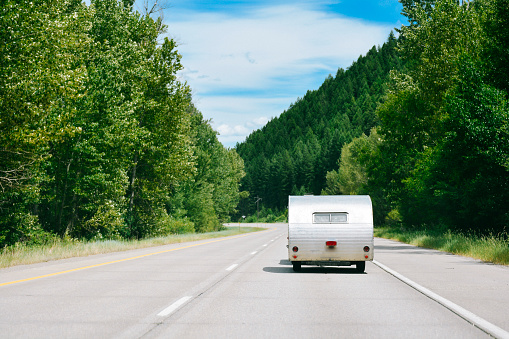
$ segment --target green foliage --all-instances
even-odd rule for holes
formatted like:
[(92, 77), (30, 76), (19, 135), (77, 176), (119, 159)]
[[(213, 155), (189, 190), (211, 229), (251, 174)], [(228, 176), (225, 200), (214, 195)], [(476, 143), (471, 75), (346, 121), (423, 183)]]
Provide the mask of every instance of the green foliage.
[[(327, 172), (327, 188), (321, 193), (330, 194), (343, 194), (347, 195), (364, 194), (364, 189), (367, 184), (367, 174), (365, 166), (359, 162), (363, 155), (362, 153), (367, 151), (368, 144), (370, 141), (364, 133), (361, 137), (355, 139), (350, 143), (345, 145), (342, 149), (341, 157), (339, 163), (339, 168), (337, 171)], [(370, 138), (372, 140), (377, 140), (379, 136), (375, 133), (371, 133)]]
[(273, 210), (269, 208), (262, 207), (259, 211), (252, 215), (248, 216), (245, 220), (245, 222), (250, 223), (286, 223), (288, 219), (287, 210), (280, 211), (278, 210)]
[(0, 5), (0, 232), (0, 245), (11, 245), (17, 242), (31, 242), (56, 235), (64, 238), (95, 239), (143, 238), (148, 236), (217, 229), (220, 223), (227, 220), (239, 201), (238, 186), (243, 173), (243, 163), (234, 150), (226, 150), (218, 141), (208, 122), (202, 121), (201, 115), (190, 109), (191, 101), (190, 88), (178, 79), (177, 73), (182, 67), (175, 40), (159, 37), (165, 29), (160, 18), (154, 20), (150, 15), (133, 12), (133, 1), (93, 0), (89, 6), (79, 0), (29, 1), (3, 1)]
[(483, 77), (478, 68), (467, 59), (462, 59), (461, 74), (457, 82), (457, 86), (448, 93), (444, 110), (449, 114), (443, 125), (447, 132), (444, 139), (435, 147), (420, 154), (415, 169), (406, 181), (406, 186), (421, 203), (422, 208), (426, 213), (420, 212), (415, 208), (409, 211), (406, 219), (416, 224), (418, 219), (423, 223), (444, 222), (459, 230), (484, 229), (499, 231), (503, 229), (509, 220), (509, 211), (505, 203), (509, 198), (508, 191), (509, 187), (508, 170), (504, 161), (509, 154), (509, 139), (505, 130), (509, 116), (509, 105), (505, 93), (482, 82)]
[[(161, 47), (153, 50), (153, 56), (148, 62), (147, 76), (144, 80), (144, 86), (142, 94), (143, 100), (140, 106), (135, 108), (135, 118), (141, 131), (142, 138), (138, 139), (139, 144), (135, 145), (131, 157), (132, 165), (128, 172), (129, 178), (129, 186), (127, 193), (129, 199), (127, 216), (130, 235), (142, 238), (151, 234), (152, 230), (157, 230), (159, 221), (153, 215), (164, 218), (171, 189), (180, 182), (188, 179), (192, 174), (194, 167), (192, 156), (192, 146), (190, 136), (190, 116), (187, 110), (190, 103), (190, 90), (186, 85), (178, 81), (175, 73), (181, 69), (180, 56), (176, 50), (176, 43), (166, 38)], [(155, 38), (151, 41), (154, 46), (158, 43)], [(153, 29), (157, 28), (154, 24)]]
[(74, 230), (75, 233), (81, 234), (89, 238), (99, 239), (104, 238), (110, 239), (121, 238), (121, 232), (124, 225), (123, 219), (120, 210), (110, 202), (106, 202), (105, 204), (99, 207), (93, 217), (87, 220), (80, 225), (83, 229), (79, 230)]
[[(387, 166), (379, 166), (368, 172), (376, 187), (387, 186), (387, 196), (400, 213), (403, 223), (416, 226), (444, 225), (448, 228), (461, 231), (475, 230), (480, 232), (503, 231), (509, 223), (509, 209), (504, 202), (508, 200), (509, 174), (507, 163), (509, 155), (507, 127), (508, 115), (507, 90), (507, 73), (493, 73), (494, 68), (503, 69), (502, 60), (507, 57), (507, 49), (503, 50), (508, 31), (498, 29), (506, 26), (507, 1), (489, 0), (460, 5), (456, 0), (433, 1), (433, 7), (417, 2), (405, 2), (405, 10), (413, 23), (401, 29), (400, 51), (407, 64), (406, 73), (394, 73), (388, 98), (377, 112), (381, 122), (381, 131), (384, 141), (380, 148), (382, 159), (392, 159)], [(493, 41), (497, 42), (502, 48), (495, 47)]]
[(192, 106), (189, 109), (191, 113), (192, 142), (195, 146), (193, 156), (196, 166), (196, 170), (186, 182), (177, 189), (179, 200), (173, 199), (172, 208), (180, 208), (186, 210), (197, 231), (202, 233), (220, 229), (221, 225), (229, 220), (230, 214), (234, 213), (240, 200), (239, 183), (244, 174), (244, 165), (242, 160), (238, 155), (235, 150), (225, 149), (217, 139), (217, 133), (211, 127), (208, 121), (204, 120), (202, 114)]
[(19, 240), (28, 241), (34, 238), (33, 234), (42, 232), (36, 214), (40, 197), (40, 189), (39, 184), (47, 179), (42, 167), (49, 155), (47, 151), (51, 142), (55, 141), (78, 132), (75, 127), (69, 124), (69, 120), (76, 111), (76, 103), (79, 99), (83, 89), (82, 82), (85, 72), (84, 68), (75, 61), (75, 55), (79, 55), (88, 42), (84, 32), (84, 22), (85, 10), (83, 6), (70, 1), (4, 1), (0, 6), (0, 157), (0, 221), (3, 235), (0, 244), (11, 244)]
[(481, 50), (482, 60), (485, 64), (484, 68), (488, 73), (492, 83), (497, 87), (507, 92), (509, 92), (509, 60), (509, 0), (493, 0), (483, 2), (482, 8), (484, 16), (481, 22), (486, 36), (485, 44)]
[(341, 157), (339, 161), (339, 169), (331, 171), (327, 173), (327, 186), (322, 191), (322, 195), (359, 195), (370, 194), (373, 203), (374, 215), (374, 220), (376, 224), (383, 224), (389, 209), (389, 205), (386, 198), (386, 192), (384, 187), (378, 187), (367, 174), (376, 170), (380, 163), (379, 156), (379, 151), (382, 141), (375, 127), (370, 133), (369, 137), (363, 134), (358, 138), (353, 139), (351, 143), (345, 145), (342, 150)]

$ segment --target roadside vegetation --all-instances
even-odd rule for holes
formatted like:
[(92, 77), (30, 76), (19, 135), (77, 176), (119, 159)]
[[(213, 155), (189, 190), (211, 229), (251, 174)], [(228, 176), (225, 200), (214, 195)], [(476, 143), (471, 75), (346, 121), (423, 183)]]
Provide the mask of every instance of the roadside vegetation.
[(21, 243), (11, 246), (5, 247), (0, 250), (0, 268), (5, 268), (13, 266), (31, 264), (75, 257), (82, 257), (92, 255), (138, 249), (143, 248), (208, 239), (224, 237), (264, 230), (264, 228), (254, 227), (227, 227), (215, 232), (170, 235), (161, 237), (149, 238), (141, 240), (110, 240), (88, 241), (80, 241), (73, 239), (63, 239), (55, 238), (46, 243), (37, 245), (28, 245)]
[[(509, 97), (509, 0), (460, 1), (456, 0), (400, 0), (408, 22), (396, 30), (400, 35), (391, 34), (383, 46), (374, 47), (345, 70), (339, 69), (335, 76), (329, 76), (318, 90), (310, 91), (262, 129), (254, 132), (235, 149), (245, 162), (246, 175), (241, 181), (242, 189), (250, 192), (249, 200), (240, 199), (239, 213), (253, 214), (261, 207), (282, 211), (287, 207), (287, 195), (320, 194), (370, 195), (373, 201), (375, 225), (386, 226), (396, 222), (407, 229), (401, 233), (425, 232), (430, 226), (437, 225), (444, 228), (445, 244), (453, 242), (462, 248), (467, 240), (453, 240), (446, 234), (465, 234), (486, 244), (486, 252), (491, 246), (492, 234), (506, 234), (509, 226)], [(430, 241), (428, 234), (423, 241)]]
[(217, 139), (217, 133), (192, 103), (191, 89), (177, 74), (183, 67), (176, 41), (169, 39), (156, 1), (147, 1), (143, 13), (136, 12), (133, 0), (44, 0), (22, 1), (6, 0), (0, 4), (0, 248), (17, 244), (41, 244), (53, 239), (116, 240), (146, 239), (176, 233), (199, 233), (217, 231), (235, 210), (240, 198), (239, 183), (245, 166), (235, 150), (225, 148)]
[(509, 265), (509, 245), (507, 233), (485, 235), (467, 234), (456, 233), (449, 230), (442, 231), (425, 229), (413, 230), (409, 230), (402, 227), (381, 227), (375, 229), (375, 236), (388, 239), (395, 240), (416, 246), (433, 249), (469, 257), (496, 264)]
[(273, 210), (269, 208), (263, 208), (257, 213), (255, 212), (254, 214), (247, 216), (244, 220), (241, 216), (239, 219), (240, 222), (251, 223), (286, 223), (288, 218), (288, 212), (285, 208), (282, 212), (277, 210)]

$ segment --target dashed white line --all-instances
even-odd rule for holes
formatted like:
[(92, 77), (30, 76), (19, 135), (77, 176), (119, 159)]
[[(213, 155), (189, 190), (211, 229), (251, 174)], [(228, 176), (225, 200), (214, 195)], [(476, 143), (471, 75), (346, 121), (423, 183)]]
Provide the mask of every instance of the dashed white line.
[[(191, 296), (186, 296), (181, 298), (163, 310), (156, 315), (160, 317), (164, 317), (168, 316), (174, 312), (194, 297)], [(231, 271), (235, 269), (239, 264), (233, 264), (227, 268), (226, 267), (226, 271)], [(249, 254), (253, 255), (257, 253), (258, 253), (258, 251), (254, 251)], [(269, 245), (264, 243), (263, 247), (267, 247)], [(276, 237), (275, 239), (269, 241), (272, 242), (275, 240), (280, 237)]]
[(157, 316), (164, 317), (169, 315), (175, 311), (180, 307), (183, 305), (193, 297), (191, 296), (186, 296), (184, 297), (183, 297), (172, 304), (159, 313), (158, 312)]
[(385, 271), (428, 297), (451, 311), (472, 324), (487, 333), (497, 338), (509, 339), (509, 332), (502, 329), (480, 317), (465, 309), (449, 300), (444, 298), (428, 289), (405, 277), (397, 272), (378, 262), (373, 259), (373, 263)]
[(230, 266), (225, 270), (230, 271), (234, 269), (238, 266), (238, 264), (234, 264)]

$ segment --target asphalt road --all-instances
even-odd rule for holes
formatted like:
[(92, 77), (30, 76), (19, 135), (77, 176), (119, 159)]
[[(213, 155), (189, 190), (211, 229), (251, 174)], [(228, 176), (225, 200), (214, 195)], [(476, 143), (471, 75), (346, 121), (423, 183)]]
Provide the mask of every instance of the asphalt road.
[[(240, 236), (164, 246), (155, 248), (29, 265), (0, 270), (0, 338), (313, 338), (355, 338), (359, 337), (396, 338), (490, 338), (488, 334), (472, 323), (489, 324), (488, 330), (499, 330), (491, 336), (509, 337), (509, 269), (460, 257), (380, 239), (375, 240), (375, 263), (368, 263), (364, 274), (357, 274), (354, 268), (321, 267), (303, 266), (302, 271), (296, 274), (287, 259), (286, 238), (286, 224), (267, 225), (270, 230)], [(430, 291), (457, 307), (447, 308), (425, 294)]]

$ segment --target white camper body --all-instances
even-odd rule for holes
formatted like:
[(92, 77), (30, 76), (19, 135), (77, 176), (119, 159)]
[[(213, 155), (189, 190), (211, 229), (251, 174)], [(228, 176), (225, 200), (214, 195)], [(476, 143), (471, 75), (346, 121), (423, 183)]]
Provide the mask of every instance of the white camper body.
[(288, 247), (289, 259), (293, 266), (294, 271), (299, 271), (302, 265), (347, 266), (356, 265), (357, 272), (365, 272), (365, 261), (372, 261), (374, 253), (372, 204), (369, 196), (343, 195), (339, 196), (290, 196), (288, 208)]

